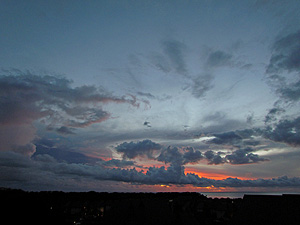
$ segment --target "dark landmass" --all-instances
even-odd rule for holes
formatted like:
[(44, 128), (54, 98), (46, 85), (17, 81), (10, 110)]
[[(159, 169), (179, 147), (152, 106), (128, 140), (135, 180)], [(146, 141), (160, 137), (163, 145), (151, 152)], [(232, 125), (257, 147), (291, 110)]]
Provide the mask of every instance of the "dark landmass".
[(84, 225), (105, 224), (135, 225), (139, 224), (156, 225), (161, 224), (165, 225), (182, 224), (224, 225), (271, 224), (300, 224), (300, 195), (265, 196), (261, 195), (245, 195), (243, 199), (232, 199), (228, 198), (216, 199), (209, 198), (199, 193), (110, 193), (86, 192), (27, 192), (19, 190), (1, 188), (0, 192), (1, 206), (1, 220), (11, 224), (62, 224), (69, 225), (80, 224)]

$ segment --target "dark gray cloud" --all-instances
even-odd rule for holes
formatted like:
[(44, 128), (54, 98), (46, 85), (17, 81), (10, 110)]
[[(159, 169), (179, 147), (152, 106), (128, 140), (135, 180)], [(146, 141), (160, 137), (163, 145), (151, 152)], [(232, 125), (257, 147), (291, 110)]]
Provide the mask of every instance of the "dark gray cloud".
[(208, 144), (227, 145), (238, 146), (236, 147), (247, 145), (255, 145), (259, 144), (259, 141), (255, 140), (254, 139), (255, 136), (259, 136), (258, 137), (262, 136), (263, 130), (255, 128), (251, 129), (247, 129), (231, 131), (220, 133), (213, 133), (212, 135), (214, 138), (205, 142)]
[(149, 121), (145, 121), (143, 125), (149, 127), (150, 128), (151, 127), (151, 123)]
[(294, 146), (299, 146), (300, 144), (300, 117), (298, 117), (294, 119), (289, 119), (281, 120), (273, 127), (268, 126), (265, 131), (264, 134), (265, 137), (274, 141), (279, 142), (285, 143)]
[(275, 90), (279, 97), (285, 101), (291, 101), (289, 102), (299, 101), (300, 97), (300, 82), (299, 77), (295, 80), (296, 79), (289, 80), (287, 76), (282, 73), (285, 72), (291, 73), (292, 72), (300, 73), (300, 30), (282, 37), (275, 41), (273, 45), (273, 52), (266, 70), (268, 77), (268, 81), (271, 86), (275, 88)]
[(149, 98), (150, 99), (155, 99), (156, 97), (150, 93), (138, 92), (137, 93), (138, 95)]
[(273, 88), (275, 92), (280, 98), (279, 100), (274, 103), (274, 109), (276, 108), (280, 109), (285, 108), (287, 104), (292, 103), (294, 103), (300, 100), (300, 82), (299, 78), (296, 78), (296, 80), (293, 79), (290, 81), (285, 77), (275, 74), (277, 75), (272, 75), (268, 77), (268, 81), (269, 85)]
[(183, 163), (183, 157), (182, 153), (181, 153), (179, 148), (175, 147), (172, 147), (170, 146), (162, 150), (160, 154), (156, 159), (157, 160), (162, 162), (169, 163), (172, 165), (182, 165)]
[(285, 85), (280, 88), (277, 89), (277, 93), (279, 93), (280, 97), (286, 100), (291, 101), (299, 101), (300, 99), (300, 79), (299, 81)]
[(269, 159), (263, 158), (258, 155), (252, 152), (256, 150), (249, 147), (244, 147), (246, 148), (241, 148), (233, 151), (230, 153), (226, 153), (219, 151), (220, 152), (215, 152), (211, 150), (207, 151), (204, 153), (205, 157), (208, 161), (208, 164), (213, 164), (215, 165), (228, 163), (234, 165), (239, 165), (257, 163), (267, 161), (269, 161)]
[(276, 121), (278, 116), (285, 112), (285, 109), (282, 108), (277, 106), (278, 107), (275, 107), (269, 110), (267, 115), (265, 117), (265, 123), (268, 124)]
[[(149, 158), (175, 166), (183, 166), (187, 164), (195, 164), (204, 159), (206, 159), (210, 165), (215, 165), (228, 163), (230, 164), (237, 165), (257, 163), (269, 160), (252, 153), (257, 150), (252, 147), (259, 144), (261, 142), (250, 139), (244, 137), (250, 136), (250, 131), (239, 131), (242, 133), (242, 137), (233, 132), (229, 132), (222, 134), (218, 134), (219, 138), (214, 138), (217, 140), (215, 144), (225, 145), (229, 146), (228, 145), (237, 150), (232, 150), (230, 153), (221, 151), (214, 151), (210, 150), (205, 152), (203, 156), (202, 152), (192, 147), (181, 147), (181, 148), (172, 146), (164, 147), (149, 140), (145, 140), (134, 143), (133, 141), (129, 143), (125, 142), (117, 146), (116, 149), (118, 152), (123, 153), (123, 158), (133, 159), (139, 156), (146, 156)], [(156, 157), (154, 157), (154, 151), (160, 154)], [(237, 142), (237, 145), (232, 145)], [(238, 142), (234, 141), (238, 139)], [(243, 141), (243, 136), (245, 139)]]
[(300, 31), (297, 31), (297, 32), (289, 34), (279, 39), (274, 43), (273, 47), (273, 51), (269, 64), (267, 68), (267, 73), (277, 73), (282, 71), (285, 70), (289, 72), (295, 71), (299, 71), (300, 67)]
[(216, 164), (214, 165), (228, 163), (234, 165), (239, 165), (246, 164), (257, 163), (270, 160), (263, 158), (258, 155), (252, 152), (258, 151), (254, 147), (260, 144), (260, 141), (255, 139), (254, 137), (260, 137), (264, 134), (264, 130), (258, 129), (243, 129), (245, 130), (240, 130), (225, 132), (223, 133), (213, 134), (214, 138), (206, 142), (206, 143), (210, 144), (214, 144), (224, 146), (228, 146), (225, 148), (230, 148), (234, 149), (230, 153), (226, 152), (226, 153), (220, 151), (216, 152), (211, 150), (206, 152), (204, 154), (209, 164)]
[[(155, 160), (173, 165), (181, 166), (190, 163), (195, 163), (201, 160), (203, 157), (201, 152), (191, 147), (186, 147), (181, 149), (177, 147), (168, 146), (167, 148), (163, 148), (163, 146), (157, 144), (149, 140), (145, 140), (141, 142), (133, 143), (134, 142), (128, 143), (126, 142), (120, 145), (116, 148), (119, 153), (120, 151), (118, 147), (121, 146), (126, 148), (126, 151), (130, 151), (131, 157), (132, 158), (145, 155)], [(155, 158), (153, 156), (153, 149), (157, 150), (161, 150), (159, 155)], [(127, 158), (131, 158), (129, 157), (127, 156)], [(124, 152), (124, 150), (121, 151)]]
[(255, 151), (253, 149), (248, 147), (248, 148), (239, 149), (235, 151), (228, 155), (226, 155), (225, 159), (231, 164), (247, 164), (256, 163), (264, 161), (269, 161), (269, 160), (258, 156), (258, 155), (251, 152)]
[(229, 132), (221, 133), (212, 135), (216, 137), (213, 139), (208, 141), (208, 143), (217, 144), (230, 144), (232, 145), (240, 143), (242, 139), (243, 138), (236, 133), (237, 132), (231, 131)]
[(232, 64), (231, 59), (232, 59), (232, 55), (223, 51), (219, 50), (216, 51), (212, 52), (211, 52), (208, 57), (206, 62), (206, 66), (210, 67), (211, 68), (225, 66), (230, 66)]
[(193, 149), (195, 148), (190, 147), (186, 147), (185, 149), (184, 147), (184, 151), (185, 151), (183, 155), (183, 163), (184, 165), (189, 163), (190, 164), (196, 163), (200, 161), (200, 160), (204, 158), (204, 157), (200, 151)]
[(36, 148), (34, 153), (32, 156), (33, 159), (42, 155), (48, 155), (52, 157), (57, 161), (59, 162), (76, 163), (94, 163), (99, 160), (99, 159), (87, 156), (83, 154), (70, 149), (66, 146), (55, 146), (53, 142), (42, 139), (42, 140), (35, 144)]
[[(173, 67), (177, 73), (183, 75), (187, 75), (188, 71), (187, 70), (187, 66), (185, 60), (185, 54), (186, 48), (185, 44), (176, 40), (172, 40), (170, 39), (162, 42), (163, 50), (166, 55), (171, 63)], [(166, 66), (161, 66), (161, 68), (166, 68)]]
[(224, 164), (226, 162), (225, 158), (220, 155), (224, 155), (223, 154), (222, 152), (218, 152), (216, 153), (211, 150), (207, 151), (204, 154), (207, 160), (208, 160), (208, 164), (214, 164), (216, 165), (220, 164)]
[[(204, 158), (203, 154), (198, 150), (196, 150), (192, 147), (185, 147), (181, 148), (169, 146), (165, 149), (163, 146), (149, 140), (142, 140), (144, 141), (139, 141), (135, 143), (131, 142), (129, 143), (125, 142), (119, 145), (115, 148), (118, 152), (123, 153), (123, 157), (126, 158), (133, 159), (139, 156), (146, 156), (149, 158), (172, 165), (182, 166), (188, 164), (193, 164), (198, 162)], [(159, 153), (158, 157), (154, 157), (155, 152)]]
[(160, 150), (162, 146), (161, 145), (151, 141), (152, 140), (142, 140), (144, 141), (139, 141), (135, 143), (133, 142), (125, 142), (115, 147), (115, 148), (119, 153), (123, 153), (123, 157), (126, 158), (132, 159), (138, 156), (145, 156), (145, 155), (149, 158), (153, 158), (153, 152), (157, 150)]

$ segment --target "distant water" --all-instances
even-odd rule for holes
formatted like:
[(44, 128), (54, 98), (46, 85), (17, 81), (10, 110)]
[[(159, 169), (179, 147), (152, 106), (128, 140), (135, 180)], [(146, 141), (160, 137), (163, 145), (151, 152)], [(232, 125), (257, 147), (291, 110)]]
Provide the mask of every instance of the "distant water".
[(250, 195), (274, 195), (291, 194), (300, 194), (300, 193), (287, 193), (271, 192), (273, 193), (267, 192), (200, 192), (204, 195), (211, 198), (243, 198), (243, 197), (245, 194)]

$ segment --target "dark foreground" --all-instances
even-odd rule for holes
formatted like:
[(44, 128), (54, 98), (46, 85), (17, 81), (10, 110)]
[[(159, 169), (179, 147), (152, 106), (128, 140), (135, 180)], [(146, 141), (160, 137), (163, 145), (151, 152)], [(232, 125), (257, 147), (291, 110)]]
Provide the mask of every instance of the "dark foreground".
[(257, 224), (300, 224), (300, 195), (265, 196), (251, 195), (247, 195), (242, 199), (212, 199), (198, 193), (108, 193), (86, 192), (81, 193), (77, 192), (66, 193), (62, 192), (26, 192), (19, 190), (3, 189), (0, 191), (1, 207), (1, 220), (9, 224), (80, 224), (84, 225), (103, 224), (130, 224), (134, 225), (143, 224), (155, 225), (160, 224), (189, 224), (218, 225)]

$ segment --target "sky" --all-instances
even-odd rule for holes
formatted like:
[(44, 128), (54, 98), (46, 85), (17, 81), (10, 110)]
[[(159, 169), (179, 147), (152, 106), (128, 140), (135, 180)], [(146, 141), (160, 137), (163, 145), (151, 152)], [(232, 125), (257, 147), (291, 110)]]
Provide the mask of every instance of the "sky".
[(0, 186), (38, 191), (42, 190), (130, 192), (186, 191), (247, 192), (300, 192), (300, 5), (298, 0), (269, 0), (246, 1), (197, 0), (87, 1), (26, 1), (0, 0)]

